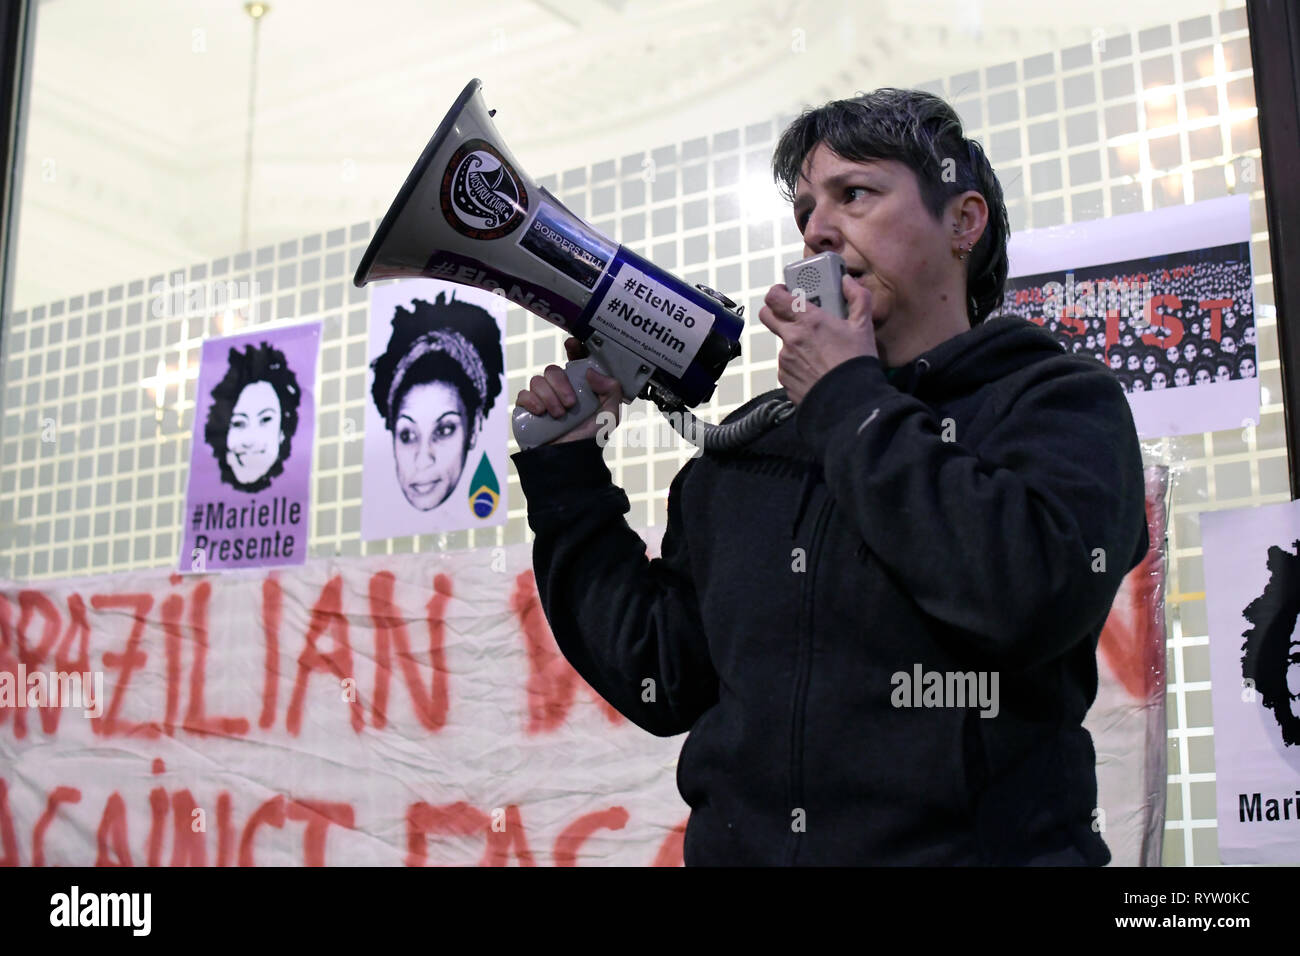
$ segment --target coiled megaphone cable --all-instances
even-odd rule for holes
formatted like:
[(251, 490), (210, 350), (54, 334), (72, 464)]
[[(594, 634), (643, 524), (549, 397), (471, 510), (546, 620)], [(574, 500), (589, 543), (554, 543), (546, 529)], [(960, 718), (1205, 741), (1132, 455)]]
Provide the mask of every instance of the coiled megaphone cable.
[[(706, 451), (727, 451), (747, 445), (768, 430), (789, 418), (795, 412), (795, 405), (788, 400), (774, 398), (753, 409), (737, 421), (721, 424), (708, 423), (698, 419), (688, 407), (668, 389), (650, 380), (646, 384), (643, 396), (653, 401), (669, 421), (672, 426), (685, 440)], [(725, 295), (703, 284), (696, 284), (695, 288), (716, 300), (741, 318), (745, 309)]]
[(675, 430), (687, 441), (705, 451), (727, 451), (749, 444), (762, 434), (789, 418), (795, 411), (795, 404), (787, 399), (773, 398), (751, 410), (738, 420), (721, 424), (708, 423), (697, 418), (690, 409), (660, 386), (650, 382), (647, 386), (648, 397), (658, 406)]

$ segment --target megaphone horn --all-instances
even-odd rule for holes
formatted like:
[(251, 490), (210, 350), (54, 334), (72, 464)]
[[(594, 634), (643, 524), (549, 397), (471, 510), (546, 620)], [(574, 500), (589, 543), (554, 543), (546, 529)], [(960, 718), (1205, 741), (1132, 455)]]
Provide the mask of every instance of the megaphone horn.
[(377, 229), (356, 271), (355, 285), (391, 278), (428, 277), (474, 286), (500, 295), (567, 331), (586, 345), (589, 357), (568, 363), (565, 370), (579, 401), (563, 418), (535, 416), (521, 408), (514, 411), (512, 430), (521, 448), (530, 448), (564, 434), (596, 412), (599, 403), (584, 375), (589, 364), (621, 381), (625, 403), (640, 395), (655, 402), (685, 437), (706, 448), (729, 447), (752, 439), (752, 435), (794, 411), (789, 402), (723, 427), (697, 423), (686, 408), (709, 400), (728, 362), (740, 354), (741, 312), (728, 298), (701, 286), (694, 287), (596, 231), (526, 174), (499, 136), (481, 95), (481, 81), (471, 79), (439, 125)]

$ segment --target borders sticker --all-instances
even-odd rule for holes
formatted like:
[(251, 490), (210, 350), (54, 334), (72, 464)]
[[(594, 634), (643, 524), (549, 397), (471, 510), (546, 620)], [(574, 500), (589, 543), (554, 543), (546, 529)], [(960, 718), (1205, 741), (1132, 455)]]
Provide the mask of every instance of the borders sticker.
[(519, 246), (589, 290), (594, 289), (616, 251), (617, 246), (591, 230), (585, 228), (581, 221), (546, 202), (539, 202), (536, 214), (519, 239)]

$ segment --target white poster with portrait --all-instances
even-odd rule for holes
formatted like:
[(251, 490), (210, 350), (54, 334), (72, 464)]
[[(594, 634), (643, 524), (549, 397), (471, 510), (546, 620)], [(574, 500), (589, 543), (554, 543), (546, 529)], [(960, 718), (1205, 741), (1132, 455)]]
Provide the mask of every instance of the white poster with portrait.
[(1259, 421), (1260, 394), (1250, 239), (1250, 213), (1247, 195), (1236, 195), (1197, 203), (1012, 234), (1008, 245), (1009, 274), (1000, 315), (1015, 314), (1045, 328), (1067, 352), (1098, 361), (1112, 370), (1125, 389), (1139, 437), (1152, 438), (1237, 428)]
[(505, 393), (504, 349), (506, 302), (499, 296), (468, 286), (428, 279), (416, 279), (373, 288), (370, 299), (369, 372), (367, 381), (362, 519), (362, 537), (367, 540), (462, 530), (504, 524), (508, 508), (506, 497), (507, 426), (511, 411)]

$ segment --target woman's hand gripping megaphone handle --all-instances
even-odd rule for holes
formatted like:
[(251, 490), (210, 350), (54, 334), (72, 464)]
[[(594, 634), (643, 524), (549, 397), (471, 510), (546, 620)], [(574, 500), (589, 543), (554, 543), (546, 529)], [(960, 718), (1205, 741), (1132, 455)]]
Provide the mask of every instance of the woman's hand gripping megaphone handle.
[[(520, 391), (512, 417), (512, 429), (520, 449), (528, 449), (542, 444), (575, 441), (607, 433), (619, 419), (619, 407), (624, 401), (622, 387), (576, 338), (570, 337), (565, 344), (570, 360), (563, 369), (555, 365), (548, 366), (542, 376), (533, 376), (529, 389)], [(607, 411), (611, 417), (598, 414)]]

